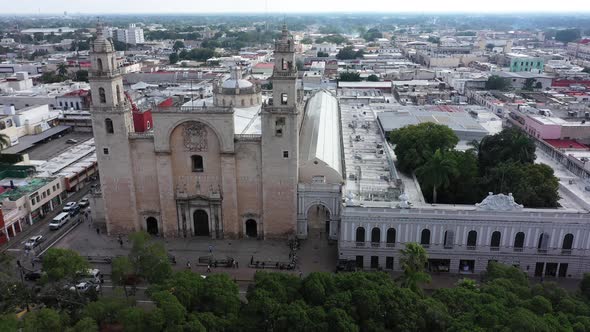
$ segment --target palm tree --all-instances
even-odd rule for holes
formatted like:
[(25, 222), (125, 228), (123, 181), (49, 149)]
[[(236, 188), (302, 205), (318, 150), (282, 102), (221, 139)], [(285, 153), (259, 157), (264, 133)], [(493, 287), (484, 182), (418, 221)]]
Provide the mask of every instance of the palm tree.
[(416, 171), (417, 176), (420, 178), (421, 182), (427, 186), (432, 186), (433, 190), (432, 197), (433, 203), (437, 203), (437, 188), (444, 188), (449, 186), (451, 177), (457, 175), (457, 166), (455, 161), (444, 154), (438, 148), (430, 159), (423, 165), (419, 167)]
[(423, 271), (428, 261), (428, 256), (426, 251), (419, 243), (407, 243), (405, 249), (401, 250), (402, 256), (400, 261), (403, 271), (403, 275), (398, 279), (401, 283), (402, 287), (405, 287), (417, 293), (421, 293), (421, 289), (419, 288), (419, 284), (424, 283), (428, 283), (431, 279), (430, 275)]
[(10, 147), (11, 145), (11, 141), (9, 137), (7, 135), (0, 133), (0, 150), (5, 149), (3, 148)]
[(66, 63), (59, 63), (57, 67), (57, 74), (62, 77), (66, 77), (68, 73), (68, 67)]

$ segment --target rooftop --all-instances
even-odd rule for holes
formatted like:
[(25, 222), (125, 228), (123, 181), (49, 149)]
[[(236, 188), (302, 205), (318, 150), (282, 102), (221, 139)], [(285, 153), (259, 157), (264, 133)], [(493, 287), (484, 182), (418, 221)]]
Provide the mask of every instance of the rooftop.
[[(56, 179), (55, 177), (34, 177), (36, 178), (20, 179), (11, 179), (7, 178), (0, 181), (0, 185), (6, 190), (0, 194), (0, 202), (6, 199), (13, 201), (15, 201), (24, 196), (34, 192)], [(10, 189), (10, 180), (12, 180), (15, 187), (14, 189)]]

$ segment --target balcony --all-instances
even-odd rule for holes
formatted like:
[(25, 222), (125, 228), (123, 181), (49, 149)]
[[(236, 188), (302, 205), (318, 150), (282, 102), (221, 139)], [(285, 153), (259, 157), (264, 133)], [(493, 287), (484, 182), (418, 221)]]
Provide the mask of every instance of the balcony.
[(490, 247), (490, 251), (500, 251), (500, 247)]
[(544, 249), (538, 248), (537, 251), (539, 254), (547, 254), (548, 250), (546, 249)]
[(524, 250), (524, 248), (520, 247), (514, 247), (513, 250), (515, 252), (523, 252)]
[(371, 247), (376, 248), (380, 247), (380, 243), (378, 242), (371, 242)]
[(396, 244), (394, 243), (386, 243), (386, 247), (389, 248), (395, 248)]
[(468, 250), (476, 250), (476, 246), (472, 245), (467, 245), (466, 248)]
[(570, 255), (572, 254), (572, 250), (570, 249), (562, 249), (561, 254), (564, 255)]
[(357, 242), (356, 241), (355, 246), (360, 248), (365, 247), (365, 242)]

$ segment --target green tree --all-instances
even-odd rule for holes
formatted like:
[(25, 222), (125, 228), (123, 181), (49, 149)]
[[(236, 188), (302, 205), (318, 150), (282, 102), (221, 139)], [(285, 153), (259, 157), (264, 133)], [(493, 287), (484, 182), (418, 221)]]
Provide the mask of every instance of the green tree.
[(585, 68), (581, 71), (585, 73), (590, 73), (590, 67), (583, 67)]
[(179, 60), (179, 55), (176, 53), (171, 53), (169, 56), (169, 63), (172, 64), (176, 64)]
[(363, 57), (363, 52), (362, 50), (356, 51), (355, 50), (352, 46), (348, 46), (343, 48), (337, 53), (336, 58), (340, 60), (352, 60)]
[(24, 326), (23, 331), (26, 332), (53, 331), (60, 331), (64, 326), (62, 323), (62, 319), (57, 311), (49, 308), (43, 308), (39, 310), (32, 312), (25, 317), (24, 322)]
[(75, 79), (73, 80), (80, 82), (89, 82), (89, 77), (88, 79), (89, 73), (87, 70), (79, 70), (75, 72)]
[(34, 40), (37, 42), (43, 41), (44, 39), (44, 33), (42, 32), (35, 32), (33, 35)]
[(458, 174), (457, 165), (454, 159), (450, 158), (439, 149), (437, 149), (431, 157), (426, 162), (426, 163), (416, 169), (416, 174), (420, 181), (421, 185), (425, 185), (427, 187), (432, 188), (432, 202), (436, 204), (437, 202), (437, 188), (447, 188), (450, 184), (450, 179)]
[(428, 261), (428, 256), (426, 251), (422, 246), (417, 243), (407, 243), (404, 249), (401, 250), (401, 254), (400, 263), (403, 270), (403, 274), (400, 279), (401, 285), (417, 293), (421, 293), (420, 284), (430, 282), (430, 275), (423, 271)]
[(429, 36), (427, 40), (429, 42), (435, 44), (440, 44), (441, 40), (440, 42), (440, 37), (434, 36)]
[(497, 75), (491, 75), (488, 79), (485, 84), (485, 89), (490, 90), (506, 90), (510, 88), (511, 84), (509, 80), (505, 78), (501, 77)]
[(398, 165), (400, 170), (407, 173), (411, 173), (424, 164), (433, 154), (437, 149), (444, 153), (454, 148), (459, 140), (455, 133), (449, 127), (429, 122), (407, 126), (390, 132), (389, 137), (391, 142), (395, 144), (394, 151), (397, 157)]
[(113, 259), (111, 264), (112, 266), (111, 278), (114, 285), (122, 286), (126, 297), (128, 296), (126, 285), (127, 285), (128, 278), (132, 276), (134, 271), (133, 266), (128, 257), (120, 256), (122, 257), (117, 257)]
[(177, 298), (168, 292), (164, 291), (160, 291), (153, 294), (151, 296), (163, 313), (165, 318), (165, 326), (169, 328), (174, 328), (184, 323), (186, 319), (187, 312), (186, 310), (177, 299)]
[(68, 249), (54, 248), (49, 248), (43, 256), (43, 268), (50, 280), (59, 281), (66, 279), (70, 281), (74, 281), (78, 278), (79, 274), (89, 268), (88, 262), (76, 252)]
[(492, 51), (495, 47), (496, 46), (492, 43), (487, 43), (485, 46), (485, 47), (488, 51)]
[(357, 72), (350, 72), (346, 71), (348, 72), (341, 72), (339, 75), (339, 81), (352, 82), (362, 81), (359, 73)]
[(12, 314), (9, 314), (5, 315), (0, 315), (0, 331), (18, 331), (19, 322), (17, 321), (16, 317)]
[(310, 37), (306, 37), (300, 40), (301, 44), (305, 44), (308, 45), (313, 44), (313, 39), (310, 38)]
[(66, 331), (71, 332), (97, 332), (99, 331), (97, 323), (92, 318), (86, 317), (80, 320), (71, 328)]
[(536, 157), (535, 152), (536, 148), (533, 140), (520, 130), (515, 128), (509, 128), (503, 130), (498, 134), (486, 136), (480, 141), (478, 152), (478, 156), (480, 169), (485, 170), (500, 163), (505, 162), (533, 163)]
[(172, 48), (175, 53), (178, 53), (179, 50), (185, 48), (185, 45), (183, 41), (179, 40), (175, 41)]
[(363, 33), (363, 37), (366, 41), (370, 42), (383, 37), (383, 35), (379, 30), (375, 28), (370, 28), (364, 35)]
[(57, 65), (57, 69), (56, 71), (58, 75), (58, 76), (63, 77), (67, 77), (68, 75), (68, 67), (66, 63), (61, 63)]
[(583, 296), (588, 300), (590, 300), (590, 273), (584, 273), (583, 278), (580, 282), (579, 287), (582, 296)]
[(572, 42), (580, 38), (580, 30), (578, 29), (563, 29), (565, 30), (560, 30), (555, 33), (555, 38), (556, 40), (561, 42), (566, 43)]
[(329, 57), (329, 54), (325, 52), (319, 51), (317, 53), (317, 57)]
[(135, 270), (135, 274), (144, 278), (151, 283), (160, 283), (168, 278), (171, 274), (172, 270), (168, 256), (164, 246), (160, 243), (152, 241), (149, 234), (143, 231), (129, 235), (132, 243), (132, 248), (129, 255), (129, 259), (133, 265)]
[(367, 81), (375, 82), (379, 82), (380, 80), (378, 76), (374, 74), (372, 74), (367, 77)]
[(535, 83), (537, 83), (536, 79), (534, 78), (527, 78), (524, 83), (523, 85), (523, 89), (529, 91), (533, 91), (535, 87)]

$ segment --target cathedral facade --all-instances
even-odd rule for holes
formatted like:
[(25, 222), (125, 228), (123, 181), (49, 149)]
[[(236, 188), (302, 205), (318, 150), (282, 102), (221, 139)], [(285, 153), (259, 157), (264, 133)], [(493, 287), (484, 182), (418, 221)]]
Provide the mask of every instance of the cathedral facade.
[(275, 46), (272, 99), (262, 105), (260, 88), (242, 79), (236, 68), (232, 74), (232, 78), (217, 87), (214, 105), (171, 107), (154, 109), (152, 113), (154, 126), (150, 132), (134, 132), (130, 102), (124, 97), (122, 76), (116, 67), (114, 47), (99, 27), (92, 47), (90, 80), (93, 102), (91, 110), (101, 185), (101, 203), (104, 207), (104, 217), (109, 234), (124, 234), (139, 230), (170, 237), (206, 236), (212, 238), (281, 238), (297, 233), (298, 213), (297, 204), (299, 149), (299, 129), (302, 119), (300, 94), (297, 87), (297, 71), (294, 64), (294, 44), (285, 27)]

